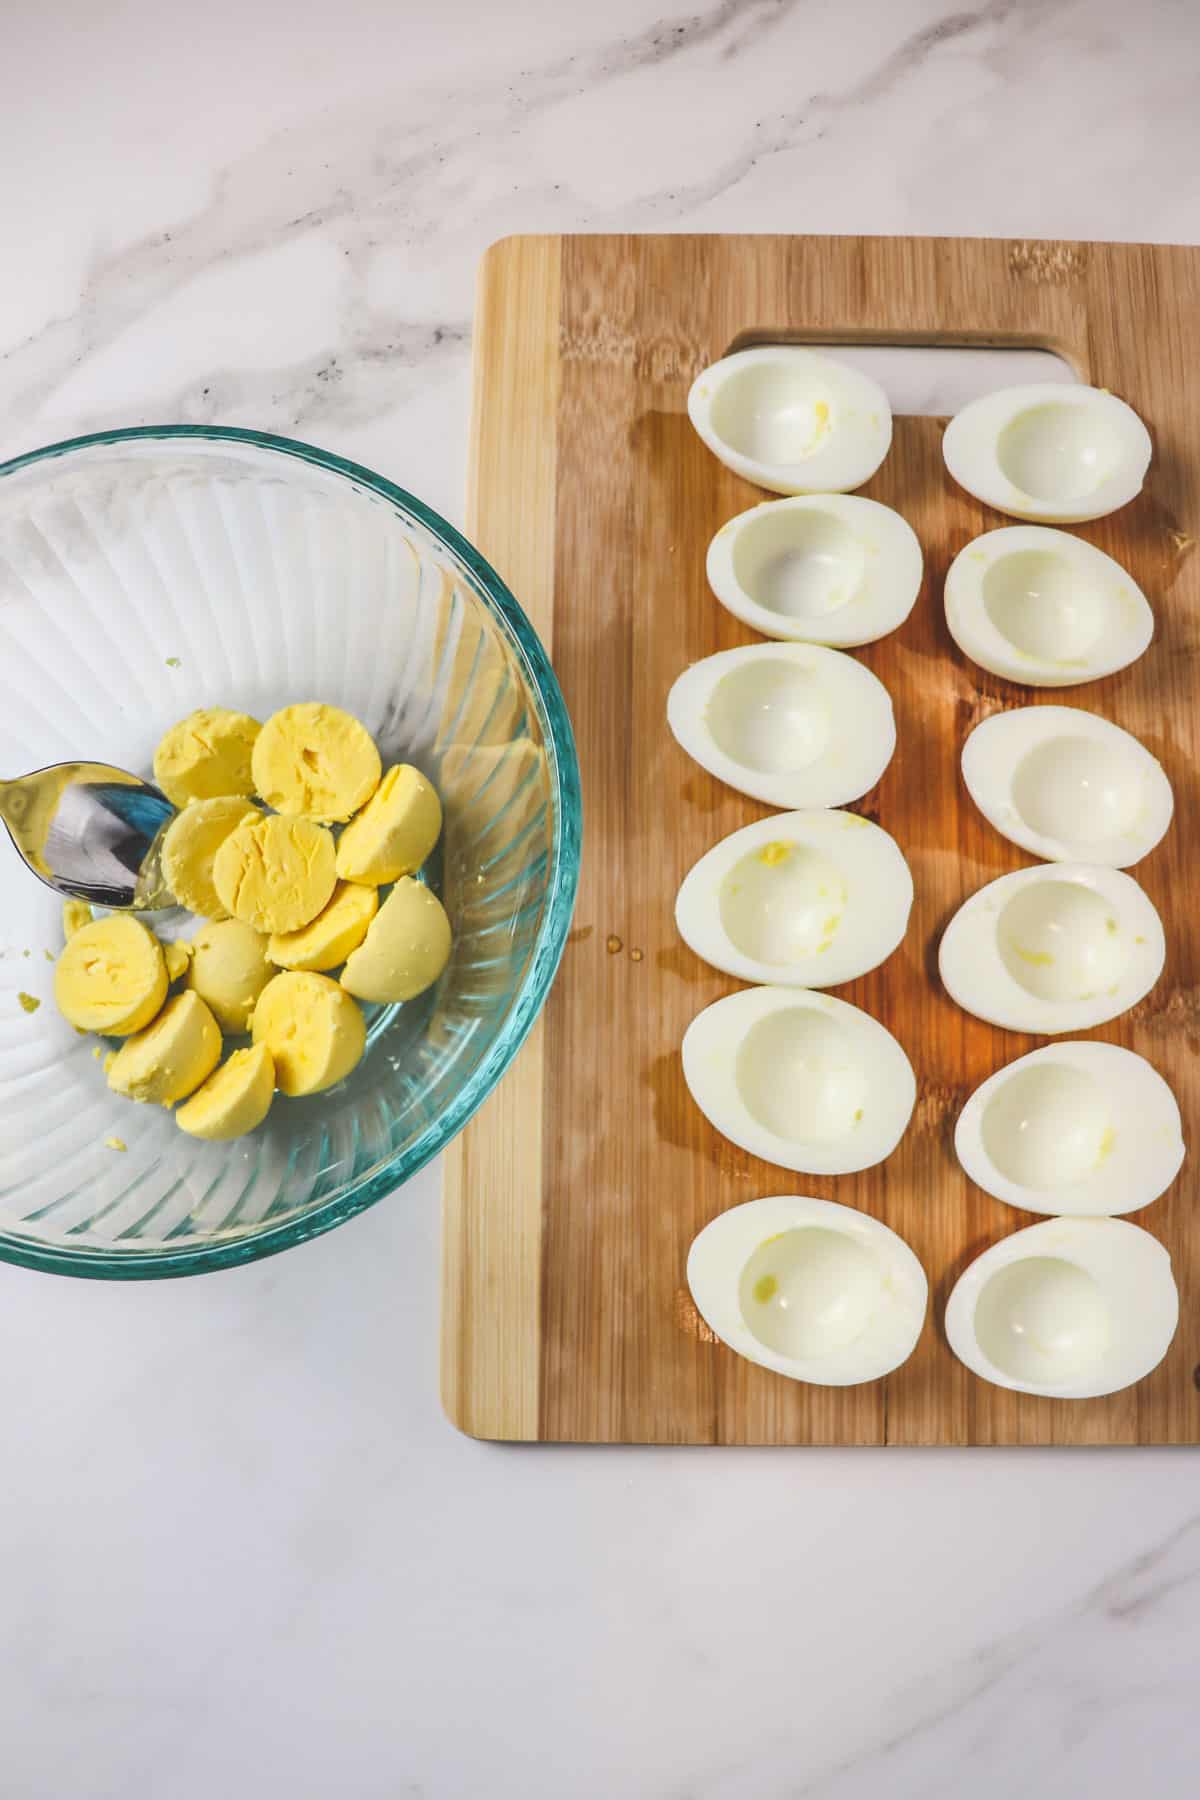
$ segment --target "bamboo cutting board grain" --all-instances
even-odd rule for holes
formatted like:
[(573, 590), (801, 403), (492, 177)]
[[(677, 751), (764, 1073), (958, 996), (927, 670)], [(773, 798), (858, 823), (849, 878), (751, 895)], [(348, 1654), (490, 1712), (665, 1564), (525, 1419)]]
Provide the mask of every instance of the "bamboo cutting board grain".
[[(1196, 1173), (1200, 1151), (1200, 790), (1200, 251), (1184, 248), (992, 241), (673, 237), (516, 238), (495, 246), (481, 269), (469, 531), (520, 598), (550, 649), (577, 732), (584, 787), (585, 849), (575, 926), (543, 1019), (517, 1064), (450, 1153), (444, 1224), (443, 1394), (453, 1422), (483, 1438), (669, 1443), (1116, 1444), (1200, 1442), (1200, 1236)], [(907, 1049), (920, 1082), (915, 1117), (898, 1151), (878, 1168), (840, 1179), (789, 1175), (723, 1141), (692, 1104), (681, 1075), (678, 1044), (695, 1013), (739, 984), (707, 968), (675, 936), (672, 905), (682, 875), (719, 838), (769, 811), (704, 774), (673, 742), (665, 725), (666, 692), (683, 667), (707, 654), (760, 639), (720, 608), (704, 581), (705, 547), (720, 524), (765, 496), (720, 466), (686, 420), (686, 391), (700, 367), (751, 339), (1049, 346), (1066, 356), (1083, 379), (1119, 392), (1147, 419), (1156, 448), (1147, 488), (1131, 506), (1078, 532), (1128, 566), (1157, 615), (1155, 644), (1131, 670), (1069, 692), (1017, 688), (974, 667), (949, 640), (940, 604), (946, 567), (970, 536), (1008, 521), (972, 500), (944, 474), (937, 421), (897, 417), (892, 452), (863, 492), (901, 511), (925, 549), (926, 580), (912, 617), (899, 631), (857, 653), (893, 694), (899, 750), (878, 787), (855, 807), (893, 833), (912, 865), (917, 897), (906, 943), (883, 967), (837, 992), (884, 1021)], [(961, 787), (957, 757), (969, 728), (997, 708), (1045, 700), (1087, 706), (1136, 733), (1164, 763), (1176, 788), (1176, 819), (1164, 843), (1134, 871), (1165, 918), (1169, 963), (1160, 984), (1131, 1014), (1090, 1034), (1145, 1053), (1175, 1087), (1194, 1154), (1170, 1192), (1137, 1218), (1171, 1250), (1182, 1299), (1182, 1325), (1165, 1364), (1131, 1391), (1075, 1403), (1013, 1394), (975, 1379), (948, 1352), (940, 1321), (954, 1279), (982, 1248), (1032, 1220), (973, 1188), (952, 1156), (953, 1121), (969, 1092), (997, 1067), (1045, 1041), (990, 1028), (954, 1007), (936, 981), (936, 942), (954, 908), (988, 879), (1031, 861), (981, 820)], [(916, 1354), (888, 1379), (848, 1390), (801, 1386), (746, 1362), (713, 1341), (692, 1307), (683, 1276), (688, 1245), (703, 1224), (738, 1201), (776, 1192), (809, 1192), (859, 1207), (889, 1223), (911, 1244), (930, 1274), (931, 1310)]]

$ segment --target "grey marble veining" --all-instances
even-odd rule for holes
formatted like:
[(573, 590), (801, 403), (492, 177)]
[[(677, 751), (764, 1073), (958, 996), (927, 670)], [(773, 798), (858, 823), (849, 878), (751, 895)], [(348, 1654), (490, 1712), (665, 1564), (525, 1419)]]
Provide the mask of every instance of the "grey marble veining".
[[(1190, 1453), (838, 1453), (518, 1451), (478, 1446), (452, 1433), (436, 1404), (436, 1170), (386, 1204), (287, 1258), (201, 1281), (119, 1289), (0, 1270), (2, 1789), (25, 1800), (209, 1800), (210, 1795), (693, 1800), (1007, 1800), (1010, 1795), (1181, 1800), (1195, 1791), (1200, 1493)], [(218, 420), (304, 435), (381, 469), (457, 520), (463, 507), (473, 267), (492, 238), (529, 230), (885, 231), (1196, 240), (1200, 19), (1191, 0), (894, 0), (726, 0), (668, 12), (646, 3), (346, 0), (339, 7), (63, 3), (5, 16), (6, 101), (0, 112), (0, 455), (115, 422)]]

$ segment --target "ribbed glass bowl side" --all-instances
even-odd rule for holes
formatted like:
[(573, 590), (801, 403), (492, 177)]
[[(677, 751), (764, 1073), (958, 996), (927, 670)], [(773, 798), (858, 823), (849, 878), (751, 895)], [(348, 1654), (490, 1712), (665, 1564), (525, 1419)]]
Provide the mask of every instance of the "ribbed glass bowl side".
[(388, 761), (415, 761), (439, 787), (445, 808), (444, 837), (424, 873), (446, 903), (455, 933), (451, 963), (439, 986), (413, 1003), (369, 1010), (368, 1053), (350, 1078), (323, 1096), (277, 1103), (260, 1132), (234, 1145), (199, 1144), (180, 1133), (169, 1113), (110, 1095), (92, 1041), (75, 1035), (52, 1004), (52, 955), (62, 942), (57, 898), (23, 871), (6, 839), (0, 842), (0, 1258), (67, 1273), (133, 1278), (200, 1271), (254, 1258), (322, 1232), (402, 1183), (445, 1145), (496, 1084), (538, 1013), (562, 952), (578, 879), (581, 817), (578, 770), (568, 716), (538, 638), (497, 575), (446, 522), (378, 476), (310, 447), (255, 433), (168, 426), (74, 441), (0, 467), (0, 775), (83, 754), (146, 772), (160, 732), (193, 707), (222, 703), (262, 717), (291, 700), (324, 698), (364, 719)]

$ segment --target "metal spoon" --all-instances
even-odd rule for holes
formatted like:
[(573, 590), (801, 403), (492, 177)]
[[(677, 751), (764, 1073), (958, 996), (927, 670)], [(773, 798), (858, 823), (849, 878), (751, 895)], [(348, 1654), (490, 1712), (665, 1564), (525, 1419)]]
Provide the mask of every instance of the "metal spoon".
[(0, 817), (18, 853), (38, 878), (63, 895), (112, 909), (152, 910), (172, 903), (160, 867), (161, 838), (175, 810), (158, 788), (125, 771), (94, 762), (70, 762), (53, 765), (13, 780), (0, 780)]

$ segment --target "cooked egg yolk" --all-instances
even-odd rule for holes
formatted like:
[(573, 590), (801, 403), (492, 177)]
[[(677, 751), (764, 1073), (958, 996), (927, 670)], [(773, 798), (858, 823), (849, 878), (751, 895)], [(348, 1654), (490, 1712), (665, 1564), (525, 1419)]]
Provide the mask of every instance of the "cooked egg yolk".
[(174, 806), (182, 808), (191, 800), (230, 796), (249, 796), (254, 788), (251, 767), (252, 751), (260, 730), (259, 722), (246, 714), (222, 708), (200, 709), (174, 725), (158, 744), (154, 759), (155, 781)]
[(90, 922), (75, 932), (58, 958), (55, 970), (55, 999), (66, 1021), (83, 1031), (94, 1031), (113, 1036), (127, 1036), (149, 1024), (161, 1007), (167, 994), (168, 978), (161, 947), (152, 934), (138, 921), (125, 913)]
[(161, 863), (164, 879), (179, 904), (207, 918), (220, 919), (228, 914), (217, 893), (213, 877), (213, 862), (221, 846), (242, 821), (252, 822), (262, 815), (242, 797), (234, 795), (192, 801), (171, 822), (162, 840)]
[(263, 1121), (272, 1104), (275, 1082), (274, 1061), (267, 1047), (261, 1044), (235, 1051), (191, 1096), (176, 1112), (175, 1119), (180, 1128), (193, 1137), (213, 1141), (228, 1141), (252, 1131)]
[(245, 1033), (258, 997), (276, 971), (266, 958), (266, 939), (262, 933), (234, 918), (207, 924), (191, 940), (192, 959), (188, 977), (189, 987), (207, 1003), (224, 1032)]
[(276, 1080), (280, 1090), (291, 1097), (315, 1093), (334, 1085), (352, 1071), (365, 1049), (365, 1024), (362, 1012), (350, 995), (326, 976), (308, 971), (286, 971), (275, 976), (265, 987), (255, 1009), (252, 1027), (254, 1043), (266, 1045), (274, 1059)]
[(343, 988), (363, 999), (380, 1003), (399, 1002), (413, 998), (437, 981), (448, 961), (451, 947), (451, 928), (443, 906), (430, 889), (407, 876), (399, 880), (370, 925), (362, 946), (351, 954), (340, 978)]
[(191, 946), (177, 941), (167, 941), (162, 943), (163, 954), (169, 982), (173, 982), (181, 977), (187, 971), (191, 957)]
[(338, 884), (329, 903), (311, 923), (295, 932), (276, 934), (269, 939), (266, 953), (271, 963), (286, 968), (319, 972), (339, 967), (362, 942), (379, 905), (377, 888), (343, 881)]
[(436, 790), (415, 767), (398, 764), (388, 770), (375, 795), (343, 833), (338, 846), (337, 869), (343, 879), (379, 886), (416, 872), (431, 851), (442, 829), (442, 808)]
[(214, 886), (224, 908), (236, 918), (266, 934), (296, 930), (310, 922), (327, 905), (336, 881), (334, 839), (323, 826), (302, 818), (269, 816), (241, 823), (221, 845), (213, 865)]
[(64, 941), (69, 941), (74, 934), (93, 921), (93, 914), (90, 906), (84, 901), (72, 899), (64, 901), (62, 909), (62, 921)]
[(370, 798), (380, 781), (381, 761), (374, 742), (362, 724), (346, 712), (323, 703), (301, 703), (281, 709), (267, 721), (254, 746), (253, 773), (255, 788), (268, 804), (283, 813), (302, 816), (328, 823), (349, 820)]
[(222, 1036), (210, 1010), (196, 994), (186, 991), (169, 1000), (153, 1023), (133, 1036), (117, 1052), (108, 1070), (108, 1085), (114, 1091), (135, 1100), (171, 1106), (200, 1086), (219, 1061)]

